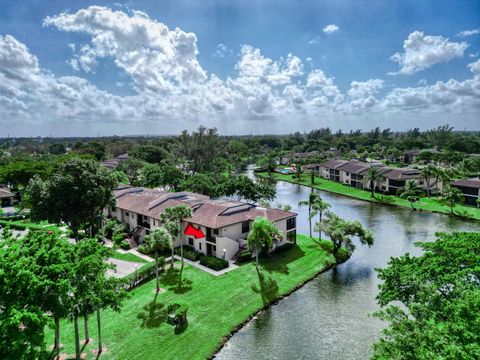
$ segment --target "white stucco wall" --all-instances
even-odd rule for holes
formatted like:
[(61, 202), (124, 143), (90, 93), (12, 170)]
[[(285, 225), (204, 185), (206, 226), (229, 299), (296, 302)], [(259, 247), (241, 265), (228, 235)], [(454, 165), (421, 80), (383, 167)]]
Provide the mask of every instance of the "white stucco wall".
[(239, 245), (238, 242), (228, 238), (222, 237), (217, 237), (216, 240), (216, 256), (219, 258), (223, 258), (224, 254), (224, 249), (225, 251), (225, 260), (229, 260), (237, 253), (239, 249)]

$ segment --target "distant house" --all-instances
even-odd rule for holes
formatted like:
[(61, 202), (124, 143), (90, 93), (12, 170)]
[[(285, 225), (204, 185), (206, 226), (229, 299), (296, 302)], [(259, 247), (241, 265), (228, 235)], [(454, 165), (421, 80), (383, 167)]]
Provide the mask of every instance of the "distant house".
[[(369, 184), (364, 184), (364, 177), (368, 170), (373, 167), (377, 167), (383, 175), (385, 179), (382, 184), (379, 184), (377, 190), (390, 194), (396, 194), (398, 189), (404, 188), (407, 180), (415, 180), (419, 186), (426, 190), (427, 185), (419, 170), (404, 168), (391, 168), (377, 162), (373, 163), (368, 163), (355, 160), (348, 161), (344, 160), (330, 160), (320, 165), (320, 176), (326, 179), (361, 189), (368, 189)], [(432, 189), (435, 187), (435, 179), (432, 177), (428, 179), (429, 188)]]
[(104, 167), (111, 170), (115, 170), (119, 165), (120, 163), (129, 159), (129, 155), (127, 154), (122, 154), (116, 157), (116, 158), (103, 161), (99, 164)]
[(0, 206), (2, 207), (11, 206), (13, 203), (14, 195), (8, 188), (4, 187), (0, 187)]
[(467, 205), (478, 206), (477, 201), (480, 197), (480, 178), (472, 178), (470, 179), (464, 179), (453, 181), (449, 184), (454, 187), (458, 188), (462, 193), (464, 197), (464, 203)]
[(404, 153), (404, 162), (408, 164), (415, 163), (419, 154), (421, 153), (421, 150), (417, 149), (414, 149), (410, 150), (406, 150)]
[(256, 217), (264, 217), (271, 221), (281, 231), (282, 239), (278, 245), (296, 241), (296, 213), (275, 209), (264, 208), (256, 205), (242, 202), (225, 200), (212, 200), (207, 196), (189, 192), (183, 192), (173, 193), (161, 190), (138, 187), (123, 186), (114, 191), (115, 201), (115, 207), (106, 210), (106, 215), (112, 217), (125, 224), (129, 228), (131, 236), (135, 237), (138, 243), (142, 242), (145, 235), (156, 228), (161, 226), (160, 216), (166, 208), (182, 205), (190, 206), (194, 215), (182, 223), (181, 234), (175, 241), (175, 246), (189, 245), (199, 252), (228, 260), (232, 259), (239, 250), (247, 248), (247, 236), (253, 221)]

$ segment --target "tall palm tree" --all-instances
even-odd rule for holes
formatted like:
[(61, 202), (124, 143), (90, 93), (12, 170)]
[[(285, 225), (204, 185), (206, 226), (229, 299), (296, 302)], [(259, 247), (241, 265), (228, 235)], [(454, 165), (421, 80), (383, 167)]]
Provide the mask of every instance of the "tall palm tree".
[(384, 181), (384, 177), (380, 170), (376, 167), (372, 167), (368, 169), (368, 170), (365, 174), (363, 180), (364, 183), (369, 185), (369, 188), (371, 192), (371, 196), (375, 198), (374, 190), (377, 185), (378, 187), (380, 183)]
[(414, 180), (407, 180), (404, 189), (399, 189), (399, 195), (400, 197), (408, 200), (412, 208), (412, 210), (415, 210), (413, 203), (419, 200), (420, 195), (422, 194), (422, 190)]
[(146, 249), (154, 253), (155, 262), (156, 270), (155, 268), (156, 278), (156, 288), (157, 294), (160, 290), (159, 281), (159, 266), (158, 257), (159, 259), (158, 253), (168, 247), (169, 247), (172, 242), (172, 236), (165, 227), (161, 227), (156, 229), (150, 234), (145, 236), (144, 241), (144, 245)]
[(295, 172), (297, 179), (300, 183), (301, 180), (301, 177), (303, 173), (302, 165), (301, 164), (297, 162), (295, 166)]
[[(313, 202), (312, 207), (313, 211), (311, 216), (313, 217), (317, 215), (318, 213), (319, 217), (319, 221), (318, 225), (322, 223), (322, 219), (324, 212), (330, 208), (331, 206), (328, 202), (324, 201), (319, 195), (318, 198)], [(323, 239), (322, 238), (322, 231), (320, 226), (318, 230), (319, 234), (319, 240)]]
[(309, 232), (311, 238), (312, 236), (312, 205), (316, 202), (319, 197), (319, 195), (318, 194), (314, 192), (313, 188), (312, 188), (308, 198), (308, 200), (304, 200), (299, 202), (298, 204), (299, 208), (301, 206), (308, 206), (309, 229)]
[[(192, 209), (185, 205), (180, 205), (173, 207), (167, 208), (160, 216), (161, 221), (163, 225), (167, 230), (170, 234), (172, 238), (172, 250), (173, 248), (173, 240), (180, 236), (181, 226), (182, 222), (186, 219), (192, 217)], [(181, 263), (180, 278), (183, 271), (184, 266), (183, 247), (183, 241), (180, 242), (181, 256)], [(171, 265), (173, 268), (173, 249), (172, 252), (172, 260)]]
[(442, 203), (449, 206), (451, 214), (455, 214), (454, 213), (453, 209), (456, 203), (460, 203), (464, 201), (464, 197), (462, 192), (457, 188), (449, 185), (445, 187), (441, 198), (440, 201)]
[(431, 177), (435, 175), (435, 170), (436, 172), (435, 166), (432, 164), (428, 164), (428, 165), (424, 167), (421, 171), (421, 174), (426, 183), (427, 198), (428, 197), (430, 197), (430, 185), (429, 181)]
[(273, 244), (279, 241), (281, 237), (280, 231), (276, 228), (274, 224), (267, 219), (262, 217), (257, 217), (252, 224), (252, 228), (249, 233), (247, 237), (249, 247), (255, 249), (256, 263), (256, 269), (259, 273), (259, 253), (263, 247), (267, 247), (269, 250), (273, 245)]

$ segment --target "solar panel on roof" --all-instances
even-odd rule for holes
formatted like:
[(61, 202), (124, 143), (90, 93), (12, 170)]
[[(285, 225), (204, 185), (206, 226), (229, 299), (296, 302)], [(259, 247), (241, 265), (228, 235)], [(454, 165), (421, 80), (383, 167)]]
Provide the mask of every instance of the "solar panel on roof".
[(252, 208), (256, 206), (252, 204), (239, 204), (237, 205), (236, 205), (229, 207), (220, 213), (219, 215), (230, 215), (234, 213), (250, 210)]
[(171, 199), (176, 199), (185, 197), (188, 195), (184, 192), (179, 192), (177, 193), (172, 193), (166, 194), (155, 200), (149, 203), (149, 210)]
[(119, 198), (127, 194), (134, 193), (144, 192), (142, 188), (129, 188), (131, 189), (126, 189), (122, 191), (122, 192), (116, 197)]

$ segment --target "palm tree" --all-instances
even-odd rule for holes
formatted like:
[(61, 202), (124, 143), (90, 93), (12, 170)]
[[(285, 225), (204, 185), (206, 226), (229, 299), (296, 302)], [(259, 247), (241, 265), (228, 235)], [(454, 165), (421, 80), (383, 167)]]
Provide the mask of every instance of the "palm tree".
[(295, 171), (297, 179), (300, 183), (301, 180), (301, 177), (303, 173), (302, 165), (301, 164), (297, 162), (295, 166)]
[(455, 214), (454, 213), (453, 209), (456, 203), (461, 203), (465, 200), (463, 194), (458, 188), (450, 186), (446, 186), (444, 189), (442, 196), (440, 200), (441, 203), (449, 206), (451, 214)]
[(273, 245), (274, 243), (278, 242), (281, 237), (280, 231), (276, 228), (274, 224), (267, 219), (262, 217), (257, 217), (252, 224), (252, 228), (248, 234), (247, 239), (249, 247), (255, 249), (256, 263), (256, 269), (259, 273), (259, 253), (263, 247), (267, 247), (269, 250)]
[(430, 185), (429, 180), (433, 175), (434, 177), (436, 169), (435, 166), (432, 164), (428, 164), (428, 165), (424, 167), (421, 171), (421, 174), (424, 179), (426, 183), (427, 197), (430, 197)]
[[(318, 197), (314, 202), (312, 205), (313, 212), (312, 213), (312, 217), (317, 215), (318, 213), (319, 217), (319, 224), (321, 224), (323, 215), (323, 213), (331, 207), (331, 205), (327, 202), (323, 200), (319, 195)], [(321, 242), (322, 236), (322, 231), (319, 227), (318, 231), (319, 233), (319, 239)]]
[(309, 229), (310, 239), (312, 236), (312, 220), (311, 222), (312, 216), (312, 206), (319, 197), (319, 195), (318, 194), (314, 192), (313, 188), (312, 188), (308, 198), (308, 200), (304, 200), (299, 202), (298, 204), (299, 208), (301, 206), (308, 206)]
[[(181, 225), (184, 220), (192, 216), (192, 209), (185, 205), (181, 205), (173, 207), (167, 208), (160, 216), (161, 221), (163, 225), (167, 230), (170, 234), (172, 238), (172, 256), (171, 265), (172, 269), (174, 261), (173, 258), (174, 254), (173, 249), (173, 243), (176, 238), (180, 236)], [(180, 278), (183, 271), (184, 266), (183, 249), (183, 243), (181, 240), (180, 244), (181, 252), (181, 263)]]
[(379, 184), (384, 181), (384, 177), (380, 170), (376, 167), (370, 167), (364, 176), (363, 181), (365, 184), (369, 184), (369, 188), (371, 192), (371, 196), (375, 198), (374, 191), (375, 187), (380, 185)]
[(156, 267), (155, 271), (156, 275), (156, 288), (157, 294), (160, 290), (159, 281), (159, 258), (158, 253), (168, 247), (169, 247), (172, 242), (172, 236), (165, 227), (161, 227), (156, 229), (150, 234), (145, 236), (144, 241), (144, 245), (147, 250), (154, 253), (155, 263)]
[(399, 195), (400, 197), (408, 200), (412, 208), (412, 210), (415, 210), (413, 203), (419, 200), (419, 198), (422, 192), (422, 190), (414, 180), (407, 180), (404, 189), (399, 189)]
[(464, 158), (459, 165), (460, 170), (466, 175), (464, 176), (469, 176), (471, 173), (475, 171), (475, 166), (473, 161), (469, 158)]

